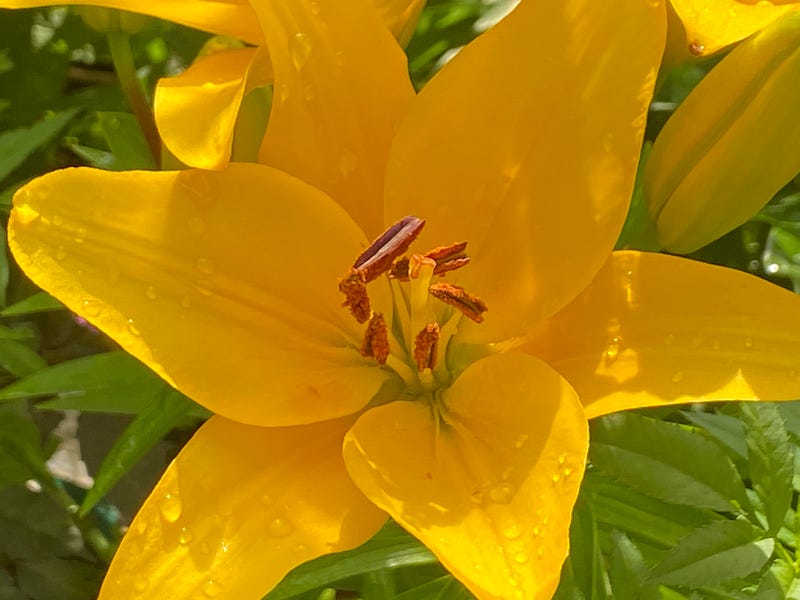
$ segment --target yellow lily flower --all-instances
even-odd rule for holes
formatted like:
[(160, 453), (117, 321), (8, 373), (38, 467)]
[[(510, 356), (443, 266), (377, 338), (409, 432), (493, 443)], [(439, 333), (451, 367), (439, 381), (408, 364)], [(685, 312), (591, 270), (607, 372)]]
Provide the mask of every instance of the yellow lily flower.
[(680, 46), (696, 56), (706, 56), (714, 53), (723, 48), (748, 37), (781, 17), (798, 10), (800, 3), (786, 0), (763, 0), (756, 2), (749, 0), (669, 0), (672, 8), (680, 26), (674, 28), (674, 45), (671, 39), (667, 46)]
[[(398, 46), (372, 10), (361, 2), (281, 0), (253, 5), (271, 53), (277, 90), (264, 147), (271, 166), (235, 163), (221, 171), (111, 173), (82, 168), (55, 172), (33, 181), (16, 193), (8, 240), (24, 272), (216, 415), (199, 430), (169, 468), (133, 522), (104, 582), (101, 598), (260, 598), (295, 566), (319, 555), (355, 547), (373, 535), (389, 515), (418, 538), (479, 598), (551, 598), (568, 548), (569, 520), (581, 479), (588, 444), (586, 417), (632, 407), (707, 399), (788, 399), (800, 395), (796, 357), (800, 344), (800, 301), (789, 292), (742, 273), (668, 256), (612, 251), (627, 210), (649, 102), (665, 35), (664, 5), (628, 0), (604, 3), (527, 2), (466, 48), (415, 97)], [(412, 241), (418, 254), (396, 261)], [(519, 72), (522, 56), (532, 61), (529, 74)], [(460, 266), (432, 284), (434, 273)], [(457, 244), (468, 241), (469, 265)]]

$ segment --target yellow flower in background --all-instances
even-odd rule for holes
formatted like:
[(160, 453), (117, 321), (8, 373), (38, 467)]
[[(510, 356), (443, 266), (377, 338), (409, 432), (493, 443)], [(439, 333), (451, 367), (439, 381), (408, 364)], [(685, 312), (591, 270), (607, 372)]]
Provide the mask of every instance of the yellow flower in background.
[(696, 56), (708, 56), (729, 45), (743, 40), (781, 17), (796, 11), (800, 8), (800, 3), (787, 0), (761, 0), (756, 2), (752, 0), (669, 0), (672, 14), (676, 19), (674, 25), (670, 22), (671, 31), (668, 51), (677, 54), (677, 45)]
[(800, 83), (796, 75), (800, 65), (800, 14), (790, 14), (743, 42), (710, 71), (681, 104), (658, 135), (647, 163), (643, 183), (644, 196), (661, 245), (672, 252), (690, 253), (713, 241), (743, 223), (761, 208), (800, 171), (800, 128), (796, 108), (800, 100)]
[(389, 515), (417, 537), (479, 598), (551, 598), (568, 548), (569, 523), (588, 448), (586, 418), (638, 406), (717, 399), (787, 399), (799, 396), (800, 300), (790, 293), (746, 274), (668, 256), (612, 251), (628, 208), (649, 102), (664, 41), (664, 7), (634, 0), (609, 3), (524, 2), (508, 17), (468, 46), (415, 97), (403, 54), (371, 7), (355, 0), (343, 11), (339, 0), (274, 0), (253, 5), (271, 57), (276, 92), (262, 153), (268, 166), (236, 163), (221, 171), (121, 172), (69, 168), (28, 183), (16, 195), (8, 240), (25, 273), (184, 392), (216, 413), (190, 440), (147, 500), (126, 534), (103, 587), (101, 598), (261, 598), (293, 567), (320, 555), (356, 547), (374, 534)]

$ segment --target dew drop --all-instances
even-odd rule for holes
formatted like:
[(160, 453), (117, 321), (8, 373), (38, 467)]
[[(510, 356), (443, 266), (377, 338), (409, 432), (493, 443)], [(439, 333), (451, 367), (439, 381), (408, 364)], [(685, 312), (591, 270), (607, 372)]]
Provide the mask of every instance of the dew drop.
[(197, 217), (189, 218), (188, 227), (191, 234), (196, 235), (201, 235), (205, 232), (206, 228), (205, 222), (201, 218)]
[(260, 503), (264, 506), (270, 506), (273, 502), (273, 498), (269, 495), (267, 494), (263, 494), (260, 499)]
[(567, 467), (563, 469), (563, 474), (565, 478), (567, 478), (571, 475), (573, 471), (571, 468)]
[(765, 271), (769, 274), (775, 274), (779, 272), (780, 270), (780, 266), (776, 263), (770, 263), (766, 265), (765, 266)]
[(309, 3), (309, 7), (310, 11), (314, 16), (318, 16), (320, 13), (320, 6), (318, 1), (313, 1), (313, 0)]
[(558, 460), (558, 464), (560, 465), (564, 465), (566, 461), (567, 457), (567, 453), (563, 453), (559, 455)]
[(63, 219), (60, 215), (57, 215), (53, 216), (52, 221), (53, 225), (59, 227), (63, 225)]
[(343, 177), (347, 177), (355, 171), (358, 165), (359, 159), (357, 155), (352, 151), (348, 149), (345, 149), (339, 158), (337, 165), (339, 172)]
[(148, 299), (153, 301), (157, 300), (158, 296), (158, 294), (156, 290), (153, 286), (148, 286), (145, 291), (145, 295)]
[(309, 36), (304, 33), (296, 33), (290, 41), (290, 52), (293, 65), (299, 71), (305, 66), (310, 56), (312, 48), (312, 42)]
[(147, 590), (149, 583), (148, 579), (142, 577), (138, 577), (135, 581), (133, 586), (135, 591), (140, 594)]
[(543, 555), (543, 550), (542, 548), (538, 548), (537, 551), (537, 555), (540, 559)]
[(554, 473), (551, 478), (553, 483), (555, 484), (559, 482), (561, 478), (561, 477), (560, 473)]
[(102, 309), (102, 305), (97, 301), (93, 299), (87, 298), (82, 301), (82, 313), (90, 318), (97, 317), (100, 313)]
[(747, 336), (744, 341), (744, 347), (749, 350), (753, 348), (754, 344), (753, 338), (749, 336)]
[(186, 545), (190, 543), (193, 537), (191, 531), (186, 527), (182, 527), (180, 531), (179, 540), (182, 545)]
[(513, 466), (509, 466), (504, 469), (501, 475), (501, 477), (504, 481), (510, 479), (511, 475), (513, 474), (514, 468)]
[(671, 380), (674, 383), (679, 383), (683, 381), (685, 374), (681, 371), (677, 371), (672, 375)]
[(291, 534), (294, 529), (293, 525), (287, 520), (281, 517), (277, 516), (272, 518), (267, 525), (267, 533), (273, 537), (285, 537)]
[(522, 448), (527, 442), (529, 438), (529, 434), (521, 434), (516, 440), (514, 444), (515, 448), (518, 449)]
[(211, 260), (207, 258), (201, 257), (196, 262), (196, 268), (204, 275), (209, 275), (213, 274), (214, 270), (213, 264)]
[(202, 296), (206, 297), (210, 297), (213, 295), (213, 291), (205, 287), (199, 286), (197, 286), (196, 289), (198, 293)]
[(160, 505), (160, 513), (165, 520), (170, 523), (174, 523), (181, 517), (182, 507), (180, 499), (177, 493), (165, 493)]
[(286, 84), (281, 84), (279, 87), (279, 98), (281, 103), (285, 103), (289, 99), (290, 95), (290, 87)]
[(541, 528), (539, 525), (535, 525), (533, 531), (534, 536), (538, 537), (541, 536), (542, 530), (541, 532)]
[(210, 579), (203, 583), (202, 589), (203, 593), (208, 597), (216, 597), (220, 594), (222, 590), (222, 586), (216, 580)]
[(59, 245), (56, 251), (55, 257), (58, 261), (62, 261), (66, 259), (67, 257), (67, 253), (63, 245)]
[(313, 85), (309, 83), (304, 86), (304, 98), (307, 102), (311, 102), (316, 96), (316, 91)]
[(492, 502), (499, 504), (507, 504), (512, 498), (514, 494), (514, 487), (509, 483), (502, 483), (492, 487), (489, 491), (489, 497)]
[(526, 552), (522, 551), (518, 551), (518, 552), (514, 554), (514, 561), (519, 564), (524, 564), (528, 562), (528, 556)]
[(135, 336), (139, 336), (140, 332), (136, 326), (134, 320), (130, 317), (127, 322), (127, 329), (131, 334)]
[(509, 523), (502, 531), (503, 536), (508, 540), (512, 540), (517, 539), (521, 536), (521, 532), (518, 526), (514, 523)]
[(85, 241), (87, 234), (87, 229), (84, 227), (79, 227), (76, 231), (74, 238), (73, 238), (76, 243), (82, 243)]
[(484, 495), (482, 491), (476, 490), (470, 495), (470, 499), (474, 504), (478, 505), (482, 505), (484, 501)]
[(616, 336), (611, 339), (611, 341), (606, 349), (604, 357), (606, 366), (609, 366), (615, 362), (619, 356), (622, 343), (621, 337)]

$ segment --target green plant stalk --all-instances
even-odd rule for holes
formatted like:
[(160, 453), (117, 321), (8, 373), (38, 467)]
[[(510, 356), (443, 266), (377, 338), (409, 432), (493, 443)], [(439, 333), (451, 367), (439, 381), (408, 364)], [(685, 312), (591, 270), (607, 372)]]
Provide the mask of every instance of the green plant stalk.
[(131, 49), (129, 34), (118, 27), (108, 32), (107, 37), (113, 64), (123, 91), (140, 126), (156, 165), (161, 164), (161, 141), (158, 133), (153, 114), (136, 74), (136, 70)]

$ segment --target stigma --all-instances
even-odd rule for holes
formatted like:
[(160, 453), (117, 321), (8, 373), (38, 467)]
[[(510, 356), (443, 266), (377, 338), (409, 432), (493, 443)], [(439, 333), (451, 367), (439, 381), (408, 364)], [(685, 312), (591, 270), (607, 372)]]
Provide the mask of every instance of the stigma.
[[(406, 253), (425, 225), (425, 221), (415, 216), (407, 216), (390, 226), (361, 253), (339, 281), (339, 289), (345, 297), (343, 304), (359, 324), (367, 324), (359, 353), (393, 369), (410, 384), (420, 385), (424, 388), (436, 387), (435, 373), (446, 369), (440, 353), (446, 352), (449, 341), (456, 330), (462, 316), (480, 324), (488, 308), (482, 300), (457, 285), (442, 281), (432, 282), (434, 277), (443, 278), (448, 273), (468, 266), (470, 259), (466, 252), (467, 241), (436, 247), (424, 253)], [(369, 298), (368, 284), (383, 276), (389, 280), (394, 298), (394, 307), (390, 316), (375, 312)]]

